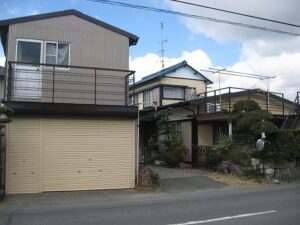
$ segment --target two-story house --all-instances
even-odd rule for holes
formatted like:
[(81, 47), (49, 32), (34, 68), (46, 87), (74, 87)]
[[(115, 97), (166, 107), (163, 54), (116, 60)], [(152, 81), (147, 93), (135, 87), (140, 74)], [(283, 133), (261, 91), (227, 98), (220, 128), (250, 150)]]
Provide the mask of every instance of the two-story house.
[(139, 81), (135, 82), (131, 89), (130, 95), (131, 101), (139, 105), (139, 109), (142, 109), (153, 106), (156, 107), (167, 105), (179, 102), (182, 102), (196, 98), (196, 93), (206, 92), (207, 88), (207, 85), (212, 84), (212, 82), (199, 72), (191, 66), (185, 61), (179, 63), (144, 77)]
[(137, 107), (128, 105), (128, 89), (135, 71), (129, 71), (129, 47), (136, 44), (138, 40), (137, 36), (84, 14), (75, 10), (62, 11), (0, 21), (1, 40), (6, 58), (5, 71), (5, 104), (14, 109), (15, 113), (13, 120), (7, 127), (5, 179), (5, 187), (6, 193), (31, 193), (53, 191), (130, 188), (135, 187), (136, 169), (136, 129)]
[[(139, 106), (140, 114), (140, 152), (142, 158), (148, 138), (154, 135), (156, 139), (164, 138), (158, 134), (155, 122), (155, 115), (150, 113), (165, 108), (175, 106), (172, 114), (169, 119), (174, 130), (181, 133), (184, 143), (188, 149), (188, 152), (185, 161), (191, 161), (192, 128), (192, 122), (193, 118), (186, 116), (193, 112), (184, 106), (186, 102), (197, 98), (197, 93), (206, 92), (207, 90), (207, 85), (212, 84), (212, 81), (207, 78), (193, 67), (189, 65), (185, 60), (179, 63), (147, 76), (143, 77), (140, 81), (136, 82), (131, 86), (130, 97), (131, 103)], [(184, 107), (176, 107), (181, 105)]]

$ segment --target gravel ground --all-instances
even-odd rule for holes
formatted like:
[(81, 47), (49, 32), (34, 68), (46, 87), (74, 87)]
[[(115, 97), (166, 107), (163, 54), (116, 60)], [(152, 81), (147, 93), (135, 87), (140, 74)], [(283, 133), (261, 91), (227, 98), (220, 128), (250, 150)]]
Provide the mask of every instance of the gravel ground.
[(189, 177), (202, 176), (207, 175), (207, 172), (202, 170), (197, 169), (185, 168), (170, 168), (158, 166), (149, 166), (154, 172), (159, 173), (160, 177), (160, 179), (179, 178)]

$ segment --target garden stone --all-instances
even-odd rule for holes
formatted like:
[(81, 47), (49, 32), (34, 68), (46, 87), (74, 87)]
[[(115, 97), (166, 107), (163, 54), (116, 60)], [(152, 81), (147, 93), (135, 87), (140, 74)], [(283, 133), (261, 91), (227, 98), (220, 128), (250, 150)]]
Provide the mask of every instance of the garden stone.
[(151, 170), (150, 168), (143, 168), (140, 173), (139, 178), (139, 182), (140, 186), (145, 187), (150, 187), (152, 185)]
[(238, 165), (233, 164), (229, 166), (229, 170), (231, 174), (236, 175), (240, 175), (238, 176), (244, 175), (244, 170), (243, 166), (239, 165)]
[(167, 163), (165, 161), (159, 160), (155, 160), (154, 163), (155, 165), (160, 166), (167, 166)]
[(179, 167), (184, 169), (188, 168), (192, 168), (192, 165), (187, 163), (183, 163), (183, 162), (179, 164)]
[(272, 179), (274, 176), (275, 169), (271, 168), (267, 168), (266, 170), (265, 168), (265, 177), (268, 179)]
[(260, 163), (259, 159), (253, 158), (251, 158), (251, 164), (255, 170), (259, 165), (260, 165)]
[(217, 170), (217, 172), (225, 174), (229, 174), (229, 167), (231, 163), (227, 161), (222, 161), (218, 167)]

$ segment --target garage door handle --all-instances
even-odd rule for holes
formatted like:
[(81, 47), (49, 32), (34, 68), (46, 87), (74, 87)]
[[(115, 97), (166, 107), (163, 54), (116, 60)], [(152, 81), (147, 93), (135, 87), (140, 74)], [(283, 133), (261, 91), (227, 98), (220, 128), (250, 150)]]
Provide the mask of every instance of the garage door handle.
[(81, 171), (79, 170), (76, 172), (81, 173)]

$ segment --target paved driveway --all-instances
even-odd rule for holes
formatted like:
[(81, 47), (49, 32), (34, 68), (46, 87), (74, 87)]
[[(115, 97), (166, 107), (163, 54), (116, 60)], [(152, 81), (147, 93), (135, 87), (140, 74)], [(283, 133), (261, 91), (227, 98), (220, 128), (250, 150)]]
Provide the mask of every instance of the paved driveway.
[(212, 180), (207, 176), (207, 172), (199, 169), (179, 168), (155, 167), (154, 166), (150, 168), (155, 172), (160, 174), (160, 192), (186, 192), (198, 190), (211, 189), (221, 188), (227, 186), (226, 184)]

